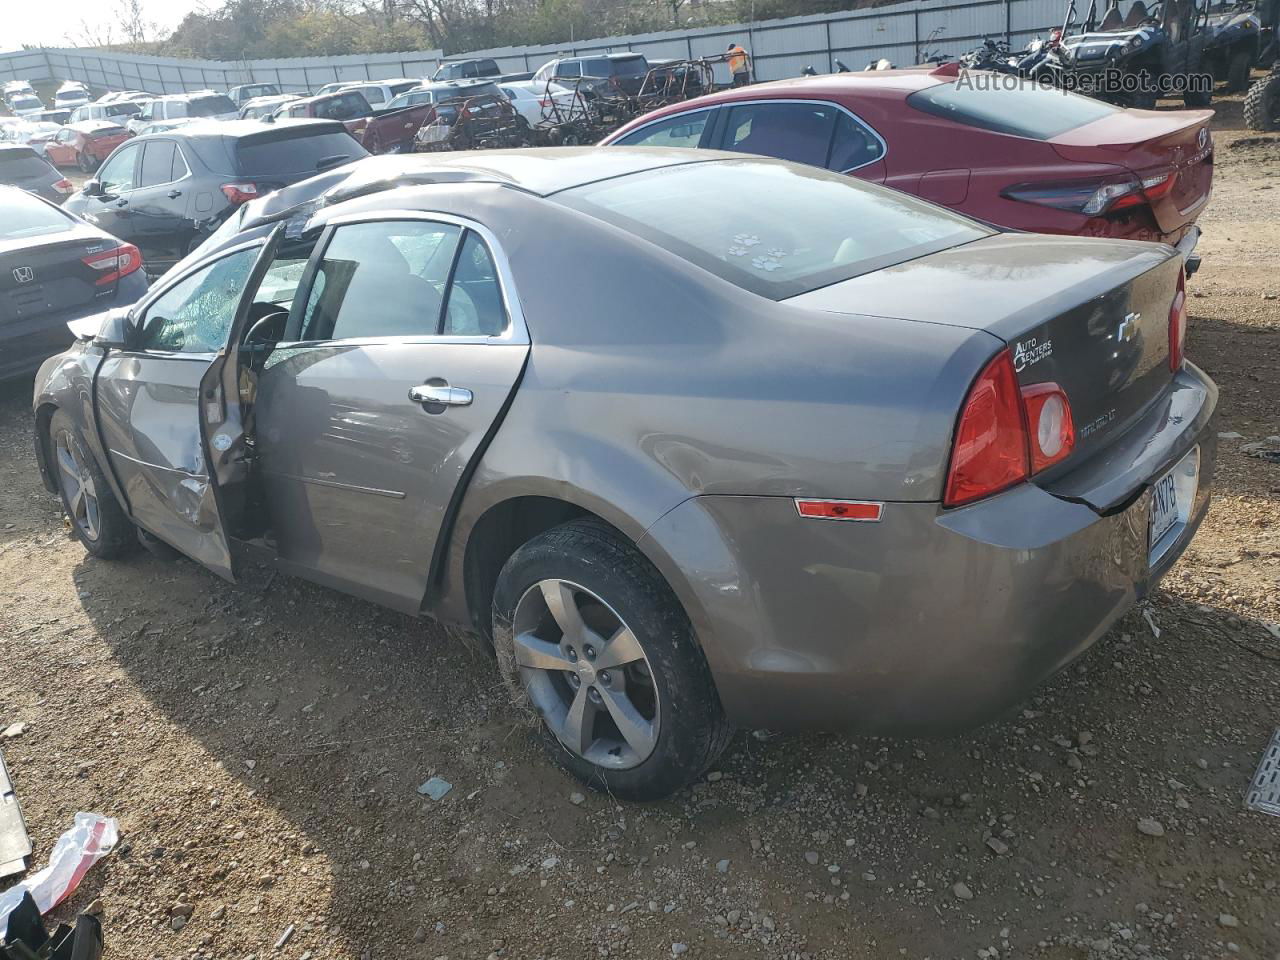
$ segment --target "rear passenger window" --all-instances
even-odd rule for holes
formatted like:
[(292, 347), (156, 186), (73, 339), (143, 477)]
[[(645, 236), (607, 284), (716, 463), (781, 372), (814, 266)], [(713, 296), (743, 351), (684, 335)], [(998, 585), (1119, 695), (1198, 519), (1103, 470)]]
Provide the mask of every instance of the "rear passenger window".
[(462, 231), (457, 225), (420, 221), (383, 221), (338, 226), (325, 249), (303, 319), (302, 340), (321, 340), (391, 336), (434, 335), (438, 331), (450, 274)]
[(833, 106), (813, 103), (757, 103), (730, 107), (722, 149), (776, 158), (822, 167), (826, 167), (837, 111)]
[(616, 141), (616, 145), (696, 148), (699, 144), (705, 128), (711, 115), (711, 111), (704, 111), (696, 113), (685, 114), (660, 120)]
[(884, 153), (884, 147), (880, 139), (867, 127), (855, 120), (847, 114), (840, 112), (837, 117), (834, 139), (832, 143), (828, 168), (840, 172), (855, 169), (879, 159)]
[(474, 231), (468, 231), (457, 260), (450, 289), (442, 334), (454, 336), (499, 336), (507, 327), (507, 317), (493, 260), (488, 248)]

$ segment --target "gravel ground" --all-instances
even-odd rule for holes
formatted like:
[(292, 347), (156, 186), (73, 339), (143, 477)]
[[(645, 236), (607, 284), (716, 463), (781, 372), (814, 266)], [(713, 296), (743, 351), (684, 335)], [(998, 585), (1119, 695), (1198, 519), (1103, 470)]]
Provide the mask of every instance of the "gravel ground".
[[(583, 790), (549, 766), (504, 700), (493, 664), (425, 624), (281, 576), (230, 586), (186, 561), (90, 562), (65, 532), (56, 501), (38, 486), (27, 383), (0, 392), (0, 721), (27, 724), (22, 735), (1, 741), (42, 862), (78, 809), (118, 816), (124, 840), (57, 913), (101, 912), (111, 957), (307, 958), (870, 957), (1280, 957), (1280, 821), (1244, 810), (1241, 797), (1280, 714), (1280, 572), (1280, 465), (1249, 455), (1247, 445), (1280, 433), (1280, 138), (1240, 132), (1238, 99), (1221, 104), (1216, 197), (1203, 219), (1205, 266), (1193, 282), (1190, 352), (1221, 384), (1221, 453), (1215, 505), (1200, 535), (1152, 600), (1009, 718), (965, 737), (932, 742), (833, 736), (792, 738), (742, 731), (709, 780), (661, 804), (625, 805)], [(416, 792), (434, 774), (454, 784), (439, 802)]]

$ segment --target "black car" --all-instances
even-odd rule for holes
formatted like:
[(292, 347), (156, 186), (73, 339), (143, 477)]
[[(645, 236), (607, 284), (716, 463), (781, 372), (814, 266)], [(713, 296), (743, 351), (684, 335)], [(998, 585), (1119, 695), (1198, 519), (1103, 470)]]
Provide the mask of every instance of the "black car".
[(499, 77), (502, 72), (495, 60), (488, 58), (473, 58), (447, 62), (441, 65), (431, 77), (433, 83), (478, 78)]
[(139, 251), (45, 200), (14, 186), (0, 186), (0, 381), (33, 372), (44, 359), (64, 349), (74, 340), (67, 323), (114, 307), (130, 305), (142, 296), (148, 287)]
[(21, 145), (0, 145), (0, 184), (15, 186), (55, 203), (61, 204), (74, 189), (72, 183), (67, 179), (46, 159), (29, 146)]
[(141, 249), (148, 271), (158, 275), (200, 245), (239, 205), (279, 188), (369, 155), (341, 124), (335, 121), (282, 119), (268, 126), (256, 121), (199, 121), (167, 131), (134, 138), (121, 145), (104, 162), (93, 179), (66, 201), (66, 208)]

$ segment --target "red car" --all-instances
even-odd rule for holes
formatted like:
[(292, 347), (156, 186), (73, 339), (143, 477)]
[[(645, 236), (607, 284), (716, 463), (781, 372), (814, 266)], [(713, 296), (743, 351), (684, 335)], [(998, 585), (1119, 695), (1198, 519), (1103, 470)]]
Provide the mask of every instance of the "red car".
[(1208, 126), (1213, 111), (1161, 112), (1127, 109), (998, 74), (960, 74), (954, 63), (935, 69), (876, 71), (801, 78), (733, 89), (669, 106), (635, 119), (603, 140), (603, 144), (700, 147), (775, 156), (840, 171), (903, 190), (996, 225), (1023, 231), (1161, 241), (1180, 246), (1192, 271), (1199, 262), (1191, 255), (1200, 231), (1193, 224), (1211, 196), (1213, 148)]
[(47, 158), (54, 164), (61, 167), (76, 166), (85, 173), (92, 173), (116, 147), (133, 136), (131, 132), (114, 122), (102, 120), (85, 120), (65, 126), (46, 142), (44, 147)]
[(345, 90), (295, 100), (282, 104), (271, 117), (314, 118), (336, 120), (342, 122), (350, 134), (360, 141), (375, 112), (361, 92), (353, 90)]

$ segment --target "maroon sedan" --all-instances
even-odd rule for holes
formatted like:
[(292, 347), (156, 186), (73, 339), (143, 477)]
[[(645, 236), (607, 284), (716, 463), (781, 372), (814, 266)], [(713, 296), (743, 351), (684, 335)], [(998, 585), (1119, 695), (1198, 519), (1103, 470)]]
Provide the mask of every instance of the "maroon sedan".
[(50, 162), (60, 167), (77, 166), (85, 173), (92, 173), (114, 149), (133, 135), (127, 129), (114, 122), (99, 120), (86, 120), (64, 126), (56, 135), (45, 144), (45, 153)]
[(1161, 112), (1127, 109), (997, 74), (961, 74), (953, 63), (936, 69), (877, 71), (802, 78), (734, 89), (666, 107), (635, 119), (605, 139), (604, 144), (700, 147), (766, 155), (821, 166), (900, 189), (996, 225), (1024, 231), (1161, 241), (1179, 246), (1189, 258), (1200, 231), (1193, 224), (1211, 196), (1213, 148), (1208, 126), (1213, 111)]

